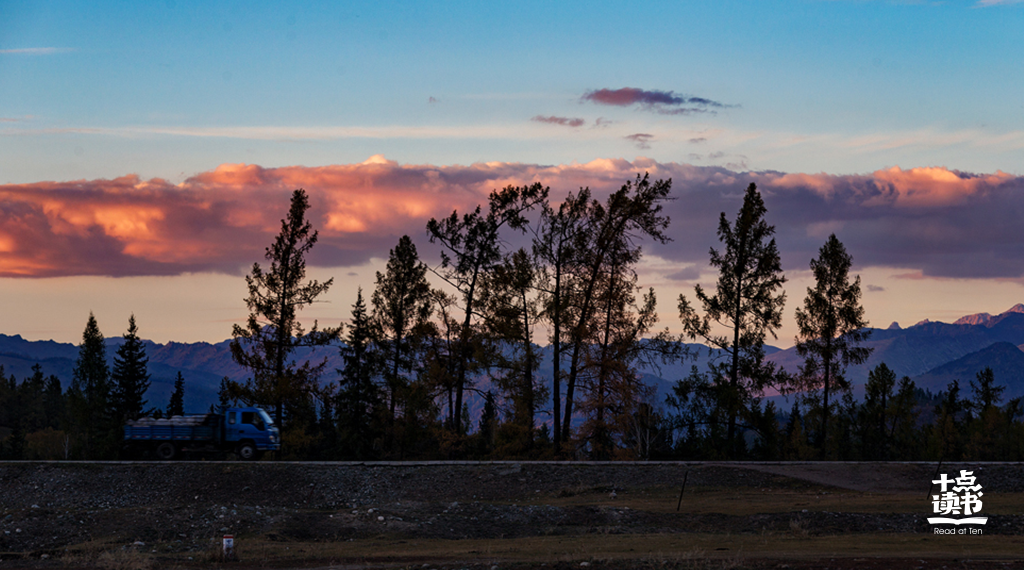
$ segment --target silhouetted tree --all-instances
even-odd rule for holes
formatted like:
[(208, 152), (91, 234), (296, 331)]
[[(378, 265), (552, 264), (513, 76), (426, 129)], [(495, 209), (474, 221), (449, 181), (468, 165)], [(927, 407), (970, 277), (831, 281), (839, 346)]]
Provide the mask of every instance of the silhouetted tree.
[(285, 405), (304, 405), (317, 386), (317, 379), (326, 365), (326, 358), (319, 364), (304, 362), (301, 366), (291, 359), (292, 352), (299, 347), (325, 346), (335, 340), (341, 331), (337, 328), (319, 329), (317, 323), (307, 332), (298, 321), (297, 312), (327, 291), (334, 279), (321, 283), (314, 280), (304, 283), (306, 270), (305, 256), (317, 241), (317, 234), (305, 217), (310, 203), (304, 189), (293, 191), (288, 217), (281, 220), (281, 231), (271, 246), (266, 249), (265, 257), (271, 264), (266, 272), (256, 262), (246, 280), (250, 295), (245, 299), (250, 312), (246, 325), (234, 325), (231, 351), (234, 361), (251, 372), (253, 376), (236, 389), (242, 400), (273, 408), (276, 425), (282, 426)]
[(561, 415), (562, 407), (563, 353), (565, 349), (564, 334), (574, 325), (570, 307), (572, 295), (572, 277), (581, 261), (580, 251), (587, 246), (586, 242), (589, 235), (587, 221), (591, 201), (589, 189), (583, 188), (576, 194), (570, 193), (555, 211), (546, 200), (543, 204), (539, 226), (533, 241), (533, 252), (540, 265), (539, 287), (542, 292), (542, 318), (549, 324), (553, 374), (552, 379), (553, 445), (556, 452), (560, 452), (563, 440)]
[(969, 402), (960, 397), (959, 381), (955, 380), (948, 385), (947, 390), (939, 393), (939, 402), (935, 408), (935, 419), (930, 428), (929, 453), (933, 459), (944, 460), (960, 460), (964, 458), (964, 442), (967, 424), (969, 423)]
[(967, 405), (973, 416), (971, 424), (968, 429), (967, 456), (972, 459), (989, 461), (996, 460), (1006, 460), (1005, 451), (1009, 447), (1001, 441), (1005, 436), (1007, 430), (1004, 425), (1007, 417), (998, 406), (1006, 386), (996, 386), (994, 374), (989, 366), (976, 374), (976, 380), (970, 381), (973, 396)]
[[(699, 284), (695, 288), (696, 299), (702, 304), (705, 314), (701, 317), (682, 294), (679, 298), (679, 311), (685, 334), (719, 350), (723, 357), (710, 364), (710, 379), (699, 375), (692, 376), (694, 390), (714, 393), (716, 401), (715, 406), (723, 408), (726, 425), (725, 448), (729, 457), (740, 457), (744, 448), (744, 438), (737, 428), (740, 421), (745, 420), (753, 400), (761, 395), (765, 387), (781, 383), (783, 377), (773, 364), (764, 362), (764, 343), (768, 334), (776, 338), (775, 331), (780, 327), (785, 294), (781, 289), (786, 280), (782, 272), (779, 254), (774, 238), (774, 227), (765, 221), (766, 207), (753, 182), (747, 189), (735, 223), (730, 225), (724, 212), (720, 216), (718, 236), (725, 248), (721, 252), (712, 248), (710, 252), (710, 264), (720, 270), (715, 295), (708, 295)], [(719, 334), (713, 324), (726, 328), (729, 334)]]
[(628, 269), (630, 256), (639, 256), (639, 240), (648, 238), (664, 244), (670, 239), (664, 234), (670, 219), (660, 214), (671, 187), (671, 180), (651, 181), (646, 174), (635, 181), (628, 181), (603, 204), (595, 200), (588, 205), (586, 215), (587, 228), (574, 250), (577, 259), (571, 265), (572, 272), (567, 281), (571, 283), (570, 304), (565, 309), (572, 316), (566, 334), (570, 352), (566, 380), (566, 388), (560, 437), (566, 442), (569, 437), (575, 402), (575, 392), (591, 361), (587, 352), (602, 340), (599, 310), (609, 308), (607, 294), (615, 290), (615, 282), (604, 278), (616, 267)]
[(66, 399), (63, 392), (60, 379), (56, 376), (51, 374), (47, 379), (43, 399), (44, 412), (46, 419), (46, 426), (56, 429), (62, 429), (66, 421)]
[(859, 346), (870, 335), (864, 315), (864, 309), (860, 302), (861, 292), (859, 275), (851, 283), (848, 275), (853, 260), (833, 233), (819, 251), (819, 257), (809, 262), (816, 281), (815, 287), (808, 288), (803, 309), (796, 309), (796, 319), (799, 331), (796, 341), (797, 352), (804, 360), (797, 382), (797, 388), (805, 391), (810, 398), (817, 398), (820, 390), (821, 425), (818, 435), (821, 454), (828, 454), (827, 444), (829, 436), (828, 421), (831, 410), (830, 398), (834, 392), (849, 393), (850, 386), (844, 375), (846, 366), (864, 363), (872, 349)]
[(503, 347), (495, 356), (493, 378), (494, 383), (500, 390), (511, 417), (508, 432), (516, 432), (517, 446), (515, 442), (508, 446), (522, 453), (532, 448), (535, 414), (542, 402), (546, 392), (536, 372), (540, 361), (533, 342), (533, 330), (538, 317), (538, 308), (534, 288), (537, 277), (537, 268), (526, 249), (519, 249), (491, 271), (486, 277), (481, 297), (484, 310), (487, 333)]
[(115, 438), (119, 429), (110, 411), (111, 390), (109, 369), (107, 365), (104, 339), (94, 315), (90, 312), (73, 372), (73, 377), (68, 398), (71, 417), (72, 430), (82, 436), (85, 458), (95, 459), (109, 456), (119, 443), (119, 438)]
[(221, 410), (225, 409), (232, 403), (231, 390), (231, 382), (229, 377), (225, 376), (220, 381), (218, 389), (218, 404)]
[(449, 411), (453, 432), (460, 435), (465, 429), (459, 412), (463, 404), (464, 392), (469, 380), (468, 376), (474, 364), (484, 364), (473, 358), (476, 333), (475, 326), (480, 281), (483, 274), (491, 270), (502, 259), (502, 244), (499, 233), (505, 227), (522, 232), (527, 223), (524, 213), (547, 199), (548, 189), (536, 183), (528, 187), (509, 186), (502, 190), (492, 192), (489, 198), (487, 215), (483, 214), (479, 205), (474, 211), (461, 216), (455, 211), (448, 217), (439, 221), (433, 218), (427, 224), (430, 241), (441, 245), (441, 269), (437, 274), (460, 293), (464, 314), (457, 338), (458, 348), (456, 352), (454, 382), (455, 395), (454, 408)]
[(427, 267), (419, 260), (416, 247), (406, 234), (390, 252), (385, 273), (376, 272), (376, 286), (371, 298), (373, 306), (372, 321), (375, 339), (381, 354), (381, 370), (388, 399), (388, 431), (393, 431), (399, 402), (408, 388), (409, 378), (413, 369), (417, 340), (426, 333), (426, 325), (432, 313), (431, 290), (426, 278)]
[(113, 397), (114, 411), (119, 423), (140, 418), (147, 402), (143, 398), (150, 385), (150, 376), (147, 370), (148, 359), (145, 350), (145, 345), (137, 335), (137, 328), (134, 315), (130, 315), (128, 331), (123, 335), (124, 343), (117, 349), (111, 376), (113, 383)]
[(344, 456), (356, 459), (365, 459), (371, 455), (373, 441), (376, 435), (372, 423), (374, 412), (380, 401), (379, 392), (374, 380), (380, 369), (379, 355), (374, 351), (372, 326), (360, 288), (357, 293), (357, 299), (352, 308), (352, 314), (344, 346), (340, 350), (345, 367), (338, 370), (340, 377), (336, 404)]
[(184, 415), (184, 379), (181, 372), (178, 370), (174, 385), (173, 392), (172, 392), (166, 414), (169, 417)]

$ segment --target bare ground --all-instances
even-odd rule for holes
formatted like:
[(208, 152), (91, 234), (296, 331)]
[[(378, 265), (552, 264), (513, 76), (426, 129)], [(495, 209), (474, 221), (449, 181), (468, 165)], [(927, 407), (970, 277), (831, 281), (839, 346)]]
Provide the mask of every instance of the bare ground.
[(234, 534), (240, 561), (227, 563), (228, 567), (440, 567), (705, 568), (858, 567), (939, 568), (954, 562), (959, 567), (1015, 567), (1024, 556), (1024, 466), (1017, 464), (942, 465), (942, 471), (955, 477), (961, 468), (973, 471), (984, 488), (987, 523), (981, 536), (936, 536), (925, 519), (931, 512), (929, 489), (937, 465), (896, 463), (483, 463), (319, 464), (182, 462), (178, 463), (0, 463), (0, 567), (65, 567), (145, 568), (218, 564), (220, 536)]

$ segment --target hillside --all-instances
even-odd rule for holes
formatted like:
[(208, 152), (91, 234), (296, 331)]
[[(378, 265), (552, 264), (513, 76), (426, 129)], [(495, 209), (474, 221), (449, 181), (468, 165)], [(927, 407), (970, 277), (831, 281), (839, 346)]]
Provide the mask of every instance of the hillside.
[(952, 380), (959, 380), (962, 393), (970, 394), (970, 381), (975, 380), (977, 373), (988, 367), (992, 369), (997, 385), (1007, 386), (1002, 398), (1004, 402), (1016, 397), (1024, 396), (1024, 351), (1011, 343), (999, 342), (933, 369), (914, 379), (918, 387), (937, 392), (945, 389)]
[[(872, 329), (868, 341), (863, 345), (874, 349), (865, 364), (849, 367), (847, 377), (855, 387), (855, 394), (859, 395), (871, 369), (883, 362), (899, 376), (917, 377), (944, 365), (982, 350), (996, 343), (1008, 343), (1014, 346), (1024, 344), (1024, 313), (1011, 310), (990, 319), (983, 324), (950, 324), (938, 322), (929, 322), (902, 329)], [(769, 359), (794, 373), (802, 361), (794, 347), (769, 356)], [(997, 380), (1003, 384), (1003, 380), (997, 373)]]

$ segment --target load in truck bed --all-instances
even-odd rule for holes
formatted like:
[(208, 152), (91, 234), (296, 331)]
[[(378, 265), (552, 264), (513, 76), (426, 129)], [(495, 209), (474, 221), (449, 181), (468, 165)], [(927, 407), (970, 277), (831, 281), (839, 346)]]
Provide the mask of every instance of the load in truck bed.
[(202, 414), (200, 415), (178, 416), (158, 419), (150, 418), (142, 418), (129, 422), (124, 428), (126, 441), (213, 441), (217, 435), (215, 431), (218, 425), (218, 416), (214, 414)]

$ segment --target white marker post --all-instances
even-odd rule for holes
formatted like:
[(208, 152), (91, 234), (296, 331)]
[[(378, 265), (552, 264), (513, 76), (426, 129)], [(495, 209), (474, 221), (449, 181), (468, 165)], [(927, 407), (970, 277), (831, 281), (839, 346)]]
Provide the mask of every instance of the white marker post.
[(234, 540), (233, 535), (223, 535), (223, 560), (234, 560)]

